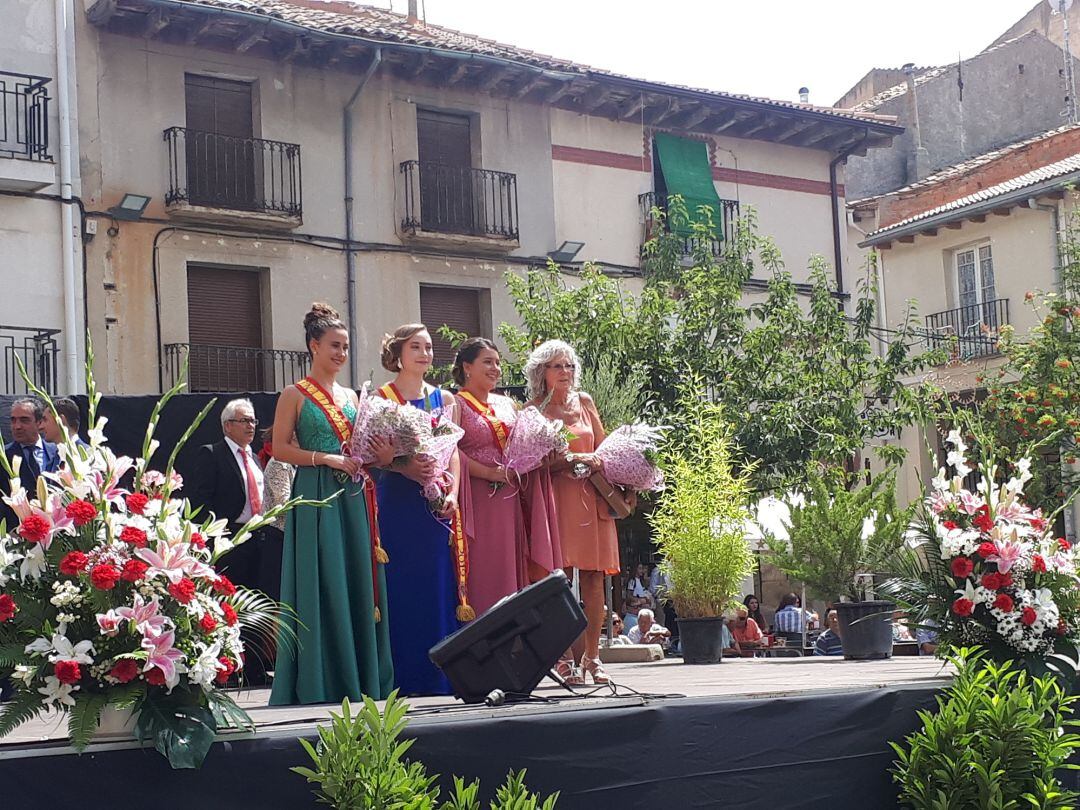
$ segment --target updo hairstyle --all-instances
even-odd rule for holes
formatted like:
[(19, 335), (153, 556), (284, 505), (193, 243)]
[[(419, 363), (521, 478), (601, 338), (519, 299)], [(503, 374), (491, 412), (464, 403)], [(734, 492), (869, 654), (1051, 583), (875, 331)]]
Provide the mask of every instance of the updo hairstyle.
[(318, 342), (327, 331), (333, 329), (346, 329), (345, 325), (341, 320), (337, 311), (328, 304), (320, 302), (314, 302), (304, 318), (305, 342), (309, 355), (312, 355), (310, 344), (312, 340)]
[(459, 387), (465, 385), (466, 377), (463, 367), (464, 363), (473, 363), (484, 349), (490, 349), (498, 353), (498, 349), (492, 340), (482, 337), (472, 337), (464, 341), (460, 346), (457, 352), (452, 369), (452, 378)]
[(384, 334), (381, 346), (381, 364), (387, 371), (396, 372), (401, 370), (400, 358), (403, 346), (414, 336), (422, 331), (427, 331), (427, 327), (421, 323), (413, 323), (400, 326), (391, 334)]

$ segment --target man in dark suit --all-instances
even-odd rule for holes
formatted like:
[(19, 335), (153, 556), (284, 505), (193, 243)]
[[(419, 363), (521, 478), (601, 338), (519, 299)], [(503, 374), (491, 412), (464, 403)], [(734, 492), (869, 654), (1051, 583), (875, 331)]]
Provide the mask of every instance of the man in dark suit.
[[(35, 490), (39, 475), (43, 472), (54, 472), (59, 468), (60, 458), (56, 445), (43, 439), (41, 435), (45, 409), (44, 403), (33, 397), (16, 399), (11, 405), (10, 420), (13, 440), (3, 448), (8, 459), (14, 465), (15, 458), (20, 460), (19, 478), (22, 486), (31, 493)], [(0, 520), (6, 519), (9, 530), (14, 528), (16, 517), (11, 508), (0, 502)], [(8, 482), (5, 475), (0, 477), (0, 490), (5, 494), (10, 494)]]

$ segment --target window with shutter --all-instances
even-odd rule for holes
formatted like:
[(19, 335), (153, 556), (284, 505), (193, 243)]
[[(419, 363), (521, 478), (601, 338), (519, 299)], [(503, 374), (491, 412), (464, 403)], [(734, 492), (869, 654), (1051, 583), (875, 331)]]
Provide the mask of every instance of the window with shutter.
[(189, 199), (193, 204), (246, 209), (257, 207), (253, 129), (252, 84), (248, 83), (189, 74), (185, 78), (186, 133), (185, 140)]
[(454, 361), (455, 350), (449, 342), (438, 334), (440, 327), (444, 325), (469, 336), (483, 336), (482, 297), (484, 291), (473, 288), (429, 286), (420, 285), (421, 320), (431, 332), (436, 366), (450, 365)]
[(262, 367), (263, 329), (260, 273), (254, 269), (227, 269), (192, 264), (188, 266), (189, 384), (191, 391), (256, 391), (265, 389), (264, 381), (268, 379), (267, 370)]
[(473, 202), (477, 197), (472, 169), (471, 122), (467, 116), (417, 109), (417, 126), (421, 219), (423, 230), (458, 233), (472, 233), (477, 231), (476, 213)]

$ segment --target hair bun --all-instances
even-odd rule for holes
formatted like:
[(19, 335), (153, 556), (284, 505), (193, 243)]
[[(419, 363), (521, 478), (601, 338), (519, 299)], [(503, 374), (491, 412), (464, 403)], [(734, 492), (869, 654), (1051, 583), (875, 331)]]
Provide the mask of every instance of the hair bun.
[(336, 321), (340, 319), (338, 312), (327, 303), (319, 302), (314, 302), (304, 319), (304, 325), (305, 329), (315, 324), (320, 321)]

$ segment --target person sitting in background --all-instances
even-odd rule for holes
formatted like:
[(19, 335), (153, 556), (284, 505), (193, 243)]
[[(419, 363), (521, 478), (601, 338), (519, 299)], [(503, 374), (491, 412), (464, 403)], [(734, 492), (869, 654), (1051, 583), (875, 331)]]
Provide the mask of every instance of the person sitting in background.
[(632, 644), (628, 636), (624, 634), (624, 625), (622, 619), (614, 610), (611, 614), (611, 629), (612, 635), (609, 644), (613, 646), (620, 645), (627, 645)]
[(937, 630), (937, 625), (935, 621), (931, 619), (926, 619), (924, 623), (918, 627), (916, 634), (916, 639), (918, 643), (920, 655), (934, 655), (938, 647)]
[(632, 626), (637, 620), (639, 610), (643, 608), (651, 608), (653, 604), (651, 594), (648, 589), (648, 583), (645, 565), (639, 563), (633, 569), (633, 574), (626, 584), (624, 599), (624, 606), (625, 612), (624, 621), (627, 626)]
[[(4, 451), (12, 466), (17, 458), (20, 464), (19, 479), (21, 486), (29, 493), (35, 492), (39, 475), (44, 472), (55, 472), (59, 469), (60, 457), (55, 444), (41, 437), (45, 408), (44, 402), (35, 397), (15, 399), (10, 408), (10, 421), (12, 441), (4, 446)], [(20, 523), (14, 510), (0, 500), (0, 520), (5, 520), (9, 531), (14, 530)], [(0, 495), (10, 495), (9, 483), (6, 475), (0, 475)]]
[(762, 632), (768, 631), (768, 625), (765, 620), (760, 607), (760, 601), (756, 595), (749, 594), (744, 597), (743, 603), (747, 610), (748, 618), (753, 620)]
[(826, 617), (827, 629), (820, 634), (815, 644), (814, 656), (836, 656), (843, 655), (843, 649), (837, 610), (830, 610)]
[(87, 443), (80, 437), (81, 416), (78, 406), (72, 399), (62, 398), (54, 401), (53, 405), (60, 420), (58, 425), (51, 409), (46, 408), (43, 413), (42, 428), (42, 433), (46, 441), (59, 445), (65, 442), (65, 433), (70, 436), (77, 446), (88, 447)]
[(783, 596), (774, 617), (775, 630), (779, 633), (801, 635), (807, 627), (812, 618), (810, 613), (799, 606), (799, 597), (794, 593), (788, 593)]
[(641, 608), (638, 613), (636, 625), (629, 630), (628, 637), (632, 644), (658, 644), (666, 648), (670, 635), (670, 630), (655, 622), (654, 612), (648, 608)]
[(912, 642), (917, 641), (915, 637), (907, 623), (906, 617), (902, 611), (894, 611), (892, 615), (892, 633), (893, 643), (899, 643)]
[(748, 611), (745, 606), (736, 609), (735, 616), (732, 623), (731, 632), (735, 639), (739, 644), (744, 656), (749, 657), (753, 655), (753, 650), (762, 646), (763, 634), (755, 620), (749, 617)]
[(721, 626), (722, 646), (722, 657), (742, 657), (742, 650), (739, 643), (732, 633), (728, 625), (728, 621), (725, 617)]

